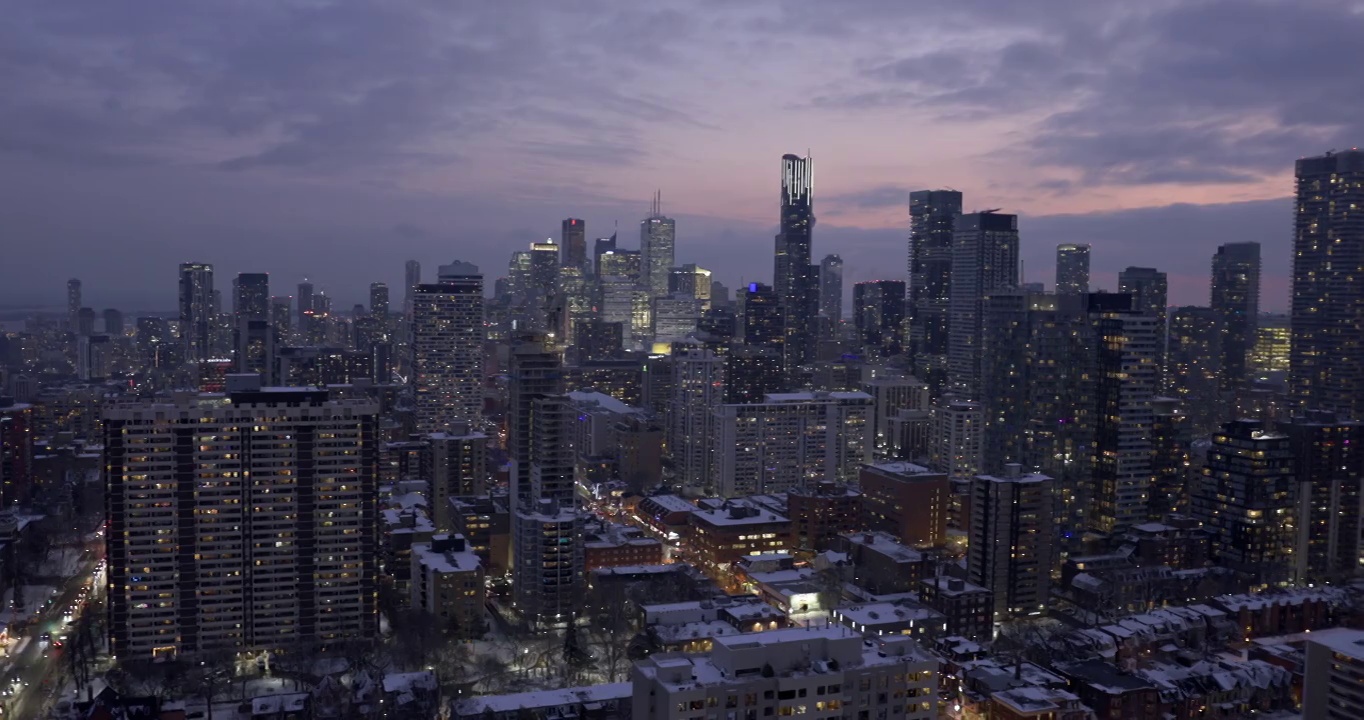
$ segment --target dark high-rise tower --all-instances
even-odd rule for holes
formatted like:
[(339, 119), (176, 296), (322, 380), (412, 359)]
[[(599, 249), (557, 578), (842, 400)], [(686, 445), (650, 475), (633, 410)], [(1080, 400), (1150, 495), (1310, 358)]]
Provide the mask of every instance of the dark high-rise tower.
[(903, 281), (881, 280), (858, 283), (853, 288), (854, 323), (863, 352), (869, 358), (889, 358), (903, 353), (904, 302), (905, 286)]
[(589, 271), (587, 263), (587, 252), (585, 228), (585, 221), (575, 218), (568, 218), (562, 221), (561, 244), (561, 266), (566, 267), (573, 267), (582, 269), (585, 273)]
[(298, 284), (297, 307), (297, 317), (300, 328), (305, 328), (308, 323), (308, 314), (314, 310), (314, 287), (312, 283), (306, 280)]
[(1168, 284), (1166, 274), (1153, 268), (1129, 267), (1119, 273), (1119, 292), (1133, 296), (1133, 310), (1156, 317), (1158, 334), (1157, 343), (1157, 388), (1158, 393), (1164, 386), (1163, 381), (1168, 331), (1167, 312), (1167, 302)]
[(182, 341), (185, 348), (185, 360), (192, 362), (207, 360), (211, 356), (213, 317), (213, 268), (211, 264), (197, 263), (182, 263), (179, 267), (179, 318), (181, 325)]
[(369, 307), (369, 311), (371, 315), (381, 318), (386, 318), (389, 313), (389, 289), (385, 282), (375, 282), (370, 284)]
[(419, 285), (415, 288), (411, 356), (412, 378), (417, 428), (418, 432), (448, 432), (458, 426), (477, 427), (481, 418), (483, 398), (482, 388), (484, 321), (483, 278), (477, 266), (457, 261), (440, 267), (436, 283)]
[(952, 190), (925, 190), (910, 193), (909, 205), (911, 229), (909, 240), (908, 287), (909, 344), (916, 374), (936, 389), (945, 381), (948, 348), (949, 308), (952, 265), (952, 241), (955, 218), (962, 212), (962, 193)]
[(820, 265), (819, 284), (820, 299), (819, 304), (819, 315), (832, 321), (835, 325), (842, 319), (843, 309), (843, 262), (840, 256), (836, 254), (825, 255)]
[(1291, 316), (1290, 391), (1306, 408), (1332, 410), (1356, 419), (1364, 419), (1364, 206), (1364, 151), (1353, 150), (1297, 160), (1296, 169), (1296, 200)]
[(1071, 295), (1087, 293), (1089, 289), (1090, 261), (1090, 246), (1086, 244), (1062, 244), (1057, 246), (1055, 286), (1057, 295)]
[(1225, 391), (1239, 389), (1247, 379), (1249, 356), (1255, 342), (1259, 301), (1260, 269), (1260, 247), (1257, 242), (1228, 243), (1220, 246), (1212, 261), (1211, 307), (1218, 316), (1222, 338), (1221, 389)]
[(782, 307), (785, 363), (788, 373), (813, 358), (812, 322), (817, 313), (818, 299), (817, 281), (811, 269), (811, 238), (815, 219), (813, 208), (812, 158), (787, 154), (782, 157), (780, 231), (775, 239), (774, 289)]
[(980, 391), (983, 308), (986, 297), (997, 291), (1015, 288), (1018, 284), (1019, 240), (1016, 215), (988, 211), (958, 216), (953, 234), (948, 357), (948, 372), (951, 389), (965, 398), (977, 399)]
[(235, 295), (234, 300), (234, 310), (237, 321), (248, 320), (262, 320), (268, 318), (269, 310), (269, 286), (268, 273), (239, 273), (234, 282)]
[(783, 318), (780, 299), (771, 287), (760, 283), (750, 283), (744, 297), (743, 324), (744, 343), (750, 346), (766, 348), (781, 353), (784, 339), (782, 322)]
[(67, 285), (67, 296), (68, 326), (73, 330), (76, 328), (79, 310), (82, 306), (82, 284), (79, 279), (73, 278), (68, 280)]

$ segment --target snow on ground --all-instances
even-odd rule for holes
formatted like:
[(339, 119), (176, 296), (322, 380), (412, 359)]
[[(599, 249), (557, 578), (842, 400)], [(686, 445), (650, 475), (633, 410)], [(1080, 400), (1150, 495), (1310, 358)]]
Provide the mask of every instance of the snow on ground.
[(44, 577), (53, 577), (68, 578), (73, 577), (79, 573), (83, 554), (83, 549), (72, 547), (63, 547), (50, 550), (38, 570), (37, 575)]
[(17, 610), (13, 608), (13, 590), (6, 590), (0, 597), (0, 608), (4, 608), (0, 613), (0, 623), (11, 624), (30, 617), (40, 612), (57, 593), (57, 588), (43, 585), (22, 586), (21, 596), (24, 601), (24, 607)]

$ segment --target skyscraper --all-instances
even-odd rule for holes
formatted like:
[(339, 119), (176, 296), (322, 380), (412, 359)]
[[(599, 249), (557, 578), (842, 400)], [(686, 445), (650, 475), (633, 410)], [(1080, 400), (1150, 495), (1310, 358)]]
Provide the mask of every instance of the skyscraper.
[(1016, 215), (988, 211), (958, 216), (953, 234), (948, 371), (950, 388), (964, 398), (977, 399), (980, 391), (983, 306), (985, 298), (994, 292), (1017, 287), (1018, 281), (1019, 240)]
[(1223, 418), (1219, 417), (1219, 369), (1222, 358), (1222, 337), (1217, 316), (1211, 308), (1199, 306), (1175, 307), (1170, 320), (1165, 378), (1165, 391), (1182, 401), (1195, 434), (1202, 435), (1215, 431)]
[(373, 316), (383, 319), (387, 318), (389, 313), (389, 289), (385, 282), (375, 282), (370, 284), (369, 293), (369, 313)]
[(1089, 292), (1090, 258), (1090, 244), (1062, 244), (1057, 246), (1056, 255), (1056, 271), (1055, 282), (1057, 295), (1068, 295), (1083, 294)]
[(191, 362), (207, 360), (212, 354), (213, 302), (213, 265), (201, 263), (182, 263), (179, 267), (179, 316), (182, 338), (185, 348), (185, 360)]
[(962, 213), (962, 193), (952, 190), (925, 190), (912, 192), (909, 199), (911, 229), (909, 238), (908, 289), (909, 342), (915, 373), (936, 389), (945, 384), (949, 339), (949, 312), (952, 264), (952, 243), (956, 217)]
[(411, 316), (416, 285), (421, 284), (421, 266), (419, 262), (415, 260), (408, 260), (405, 264), (405, 280), (404, 313), (409, 319)]
[(715, 425), (715, 409), (725, 394), (725, 360), (709, 350), (689, 349), (673, 356), (673, 390), (668, 431), (668, 447), (672, 456), (678, 485), (689, 493), (697, 495), (714, 491), (712, 480), (713, 460), (711, 454)]
[(750, 283), (744, 296), (743, 311), (743, 338), (746, 345), (770, 349), (781, 354), (784, 340), (782, 320), (783, 316), (779, 298), (772, 287), (759, 283)]
[(248, 320), (259, 320), (268, 319), (269, 313), (269, 276), (265, 273), (239, 273), (234, 281), (234, 312), (237, 321)]
[(1096, 361), (1094, 366), (1094, 438), (1092, 458), (1093, 494), (1090, 528), (1109, 534), (1145, 522), (1154, 478), (1152, 467), (1151, 431), (1154, 420), (1152, 401), (1156, 393), (1157, 369), (1155, 363), (1158, 334), (1154, 317), (1130, 309), (1130, 300), (1122, 295), (1090, 294), (1089, 319), (1095, 335)]
[(617, 237), (614, 232), (609, 238), (598, 238), (594, 241), (593, 252), (593, 260), (592, 273), (594, 277), (600, 277), (603, 273), (601, 267), (601, 259), (603, 255), (608, 252), (617, 250)]
[(73, 278), (68, 280), (67, 285), (67, 321), (68, 327), (74, 331), (77, 324), (79, 310), (82, 306), (82, 284), (79, 279)]
[(1156, 318), (1158, 336), (1157, 341), (1157, 392), (1163, 392), (1166, 350), (1169, 327), (1167, 316), (1167, 298), (1168, 286), (1166, 274), (1153, 268), (1129, 267), (1119, 273), (1119, 292), (1133, 296), (1133, 309)]
[(901, 280), (878, 280), (856, 283), (853, 291), (854, 323), (863, 352), (867, 357), (889, 358), (902, 354), (904, 347), (903, 331), (904, 327), (905, 285)]
[(835, 326), (842, 320), (843, 312), (843, 262), (840, 256), (836, 254), (825, 255), (820, 264), (819, 285), (820, 298), (819, 307), (819, 315), (832, 321)]
[(640, 253), (642, 265), (641, 285), (650, 292), (650, 297), (659, 297), (668, 295), (669, 273), (675, 262), (675, 220), (664, 216), (661, 211), (661, 194), (655, 193), (649, 216), (640, 223)]
[(1219, 247), (1212, 261), (1211, 306), (1219, 321), (1219, 332), (1222, 337), (1222, 357), (1220, 365), (1220, 386), (1223, 391), (1235, 391), (1244, 384), (1248, 376), (1249, 356), (1254, 347), (1259, 307), (1260, 263), (1260, 245), (1253, 242), (1227, 243)]
[(1360, 509), (1364, 479), (1364, 424), (1341, 417), (1330, 411), (1310, 410), (1276, 426), (1288, 437), (1294, 459), (1294, 474), (1298, 489), (1296, 538), (1293, 544), (1294, 578), (1296, 582), (1330, 582), (1350, 577), (1358, 570), (1361, 546)]
[(812, 158), (788, 154), (783, 156), (781, 165), (780, 230), (775, 239), (774, 289), (782, 309), (785, 366), (788, 373), (813, 359), (814, 343), (810, 330), (818, 309), (818, 286), (811, 268), (812, 229), (815, 223), (813, 209)]
[(967, 581), (992, 591), (994, 621), (998, 623), (1009, 618), (1043, 614), (1048, 606), (1054, 526), (1053, 515), (1052, 478), (1039, 474), (1023, 474), (1019, 465), (1013, 463), (1000, 475), (978, 475), (971, 480), (971, 493), (967, 569)]
[(478, 267), (459, 261), (440, 267), (436, 283), (416, 286), (412, 335), (412, 368), (418, 432), (446, 432), (459, 425), (477, 429), (481, 421), (483, 398), (482, 390), (484, 326), (483, 278)]
[(305, 330), (309, 324), (309, 314), (315, 310), (314, 293), (314, 285), (310, 282), (305, 280), (298, 285), (297, 300), (297, 318), (300, 329)]
[(563, 267), (573, 267), (581, 269), (585, 274), (591, 272), (591, 268), (587, 265), (587, 252), (585, 228), (585, 221), (575, 218), (568, 218), (562, 221), (561, 238), (560, 244), (562, 255), (560, 260)]
[(1290, 391), (1304, 407), (1336, 411), (1356, 419), (1364, 419), (1364, 282), (1364, 226), (1359, 220), (1364, 203), (1364, 151), (1353, 150), (1297, 160), (1291, 322), (1292, 340), (1289, 379)]
[(378, 407), (372, 400), (333, 400), (325, 390), (299, 388), (260, 390), (260, 383), (231, 378), (227, 394), (115, 405), (104, 412), (104, 436), (108, 517), (108, 589), (110, 650), (121, 659), (190, 658), (205, 652), (292, 651), (307, 645), (321, 648), (373, 637), (378, 631), (376, 550)]

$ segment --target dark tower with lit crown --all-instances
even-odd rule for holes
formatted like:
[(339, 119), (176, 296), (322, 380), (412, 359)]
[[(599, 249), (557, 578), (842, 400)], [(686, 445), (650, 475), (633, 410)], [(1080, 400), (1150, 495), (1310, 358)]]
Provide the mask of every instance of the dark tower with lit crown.
[(813, 356), (813, 335), (810, 325), (817, 314), (818, 290), (816, 278), (811, 265), (811, 239), (815, 218), (813, 213), (812, 158), (786, 154), (782, 159), (780, 230), (775, 239), (774, 289), (782, 307), (785, 367), (788, 373), (810, 361)]

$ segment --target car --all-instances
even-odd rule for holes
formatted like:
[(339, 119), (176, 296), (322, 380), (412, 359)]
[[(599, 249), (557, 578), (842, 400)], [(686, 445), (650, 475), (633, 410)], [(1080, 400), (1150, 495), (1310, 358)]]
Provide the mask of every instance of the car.
[(51, 642), (51, 633), (45, 632), (41, 634), (39, 640), (40, 644), (46, 645)]

